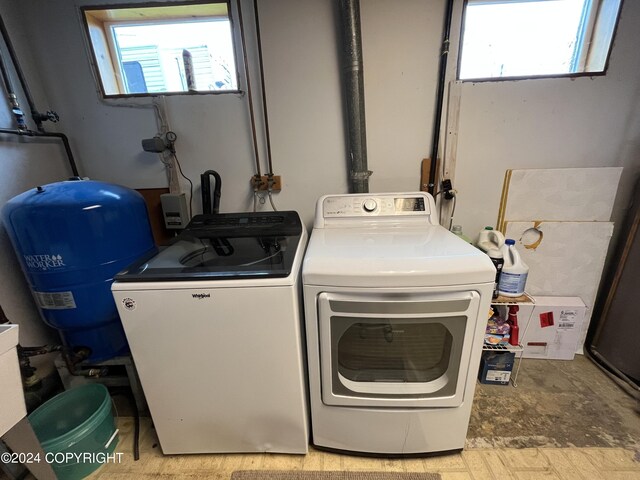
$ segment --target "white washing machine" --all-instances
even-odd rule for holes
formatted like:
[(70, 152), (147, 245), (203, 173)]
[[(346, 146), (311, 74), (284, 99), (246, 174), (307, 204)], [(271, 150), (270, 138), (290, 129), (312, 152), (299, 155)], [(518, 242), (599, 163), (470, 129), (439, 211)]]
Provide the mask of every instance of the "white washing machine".
[(439, 225), (433, 199), (429, 194), (421, 193), (333, 195), (320, 198), (317, 204), (314, 227), (302, 268), (308, 359), (313, 444), (321, 448), (369, 454), (415, 454), (458, 450), (464, 447), (495, 274), (492, 262), (485, 254)]
[(301, 306), (300, 268), (306, 244), (306, 233), (296, 212), (260, 212), (195, 216), (185, 231), (168, 247), (152, 258), (139, 261), (117, 276), (112, 290), (164, 454), (242, 452), (272, 452), (305, 454), (308, 449), (309, 436)]

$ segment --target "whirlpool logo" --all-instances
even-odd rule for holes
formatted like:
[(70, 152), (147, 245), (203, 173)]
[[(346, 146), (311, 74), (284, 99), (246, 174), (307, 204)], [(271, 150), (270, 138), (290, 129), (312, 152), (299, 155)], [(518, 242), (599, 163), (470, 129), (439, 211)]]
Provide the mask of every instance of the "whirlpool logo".
[(199, 299), (199, 300), (212, 297), (211, 296), (211, 294), (207, 293), (195, 293), (191, 296), (195, 299)]

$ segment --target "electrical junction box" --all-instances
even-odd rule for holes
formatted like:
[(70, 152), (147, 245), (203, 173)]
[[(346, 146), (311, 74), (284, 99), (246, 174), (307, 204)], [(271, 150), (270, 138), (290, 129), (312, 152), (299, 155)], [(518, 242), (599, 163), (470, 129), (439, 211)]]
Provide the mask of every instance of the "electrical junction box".
[[(250, 180), (252, 188), (259, 191), (268, 191), (269, 187), (269, 175), (263, 175), (260, 177), (252, 176)], [(273, 175), (272, 178), (271, 192), (280, 192), (282, 188), (281, 175)]]
[(163, 213), (164, 222), (167, 229), (182, 229), (186, 227), (189, 222), (189, 218), (185, 193), (176, 194), (168, 193), (160, 195), (161, 204)]

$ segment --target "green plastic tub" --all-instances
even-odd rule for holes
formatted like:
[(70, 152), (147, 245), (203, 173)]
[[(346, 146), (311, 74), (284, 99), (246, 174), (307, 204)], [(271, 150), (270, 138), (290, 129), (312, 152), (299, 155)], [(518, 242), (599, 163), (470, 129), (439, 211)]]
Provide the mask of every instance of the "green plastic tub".
[[(112, 402), (107, 388), (100, 384), (89, 384), (63, 392), (48, 401), (27, 416), (45, 452), (45, 460), (50, 463), (59, 480), (71, 480), (82, 479), (100, 467), (114, 451), (118, 441), (112, 409)], [(111, 462), (115, 461), (112, 455)]]

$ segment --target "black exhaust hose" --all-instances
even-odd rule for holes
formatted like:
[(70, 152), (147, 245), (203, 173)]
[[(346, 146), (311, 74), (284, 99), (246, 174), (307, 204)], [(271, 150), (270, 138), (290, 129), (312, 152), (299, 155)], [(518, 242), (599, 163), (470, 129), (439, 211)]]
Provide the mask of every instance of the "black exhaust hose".
[[(222, 183), (220, 175), (215, 170), (208, 170), (201, 174), (201, 182), (202, 202), (203, 214), (218, 214), (219, 210), (221, 194), (221, 183)], [(212, 200), (210, 182), (210, 177), (213, 176), (215, 180), (215, 185), (213, 195), (213, 202)]]

